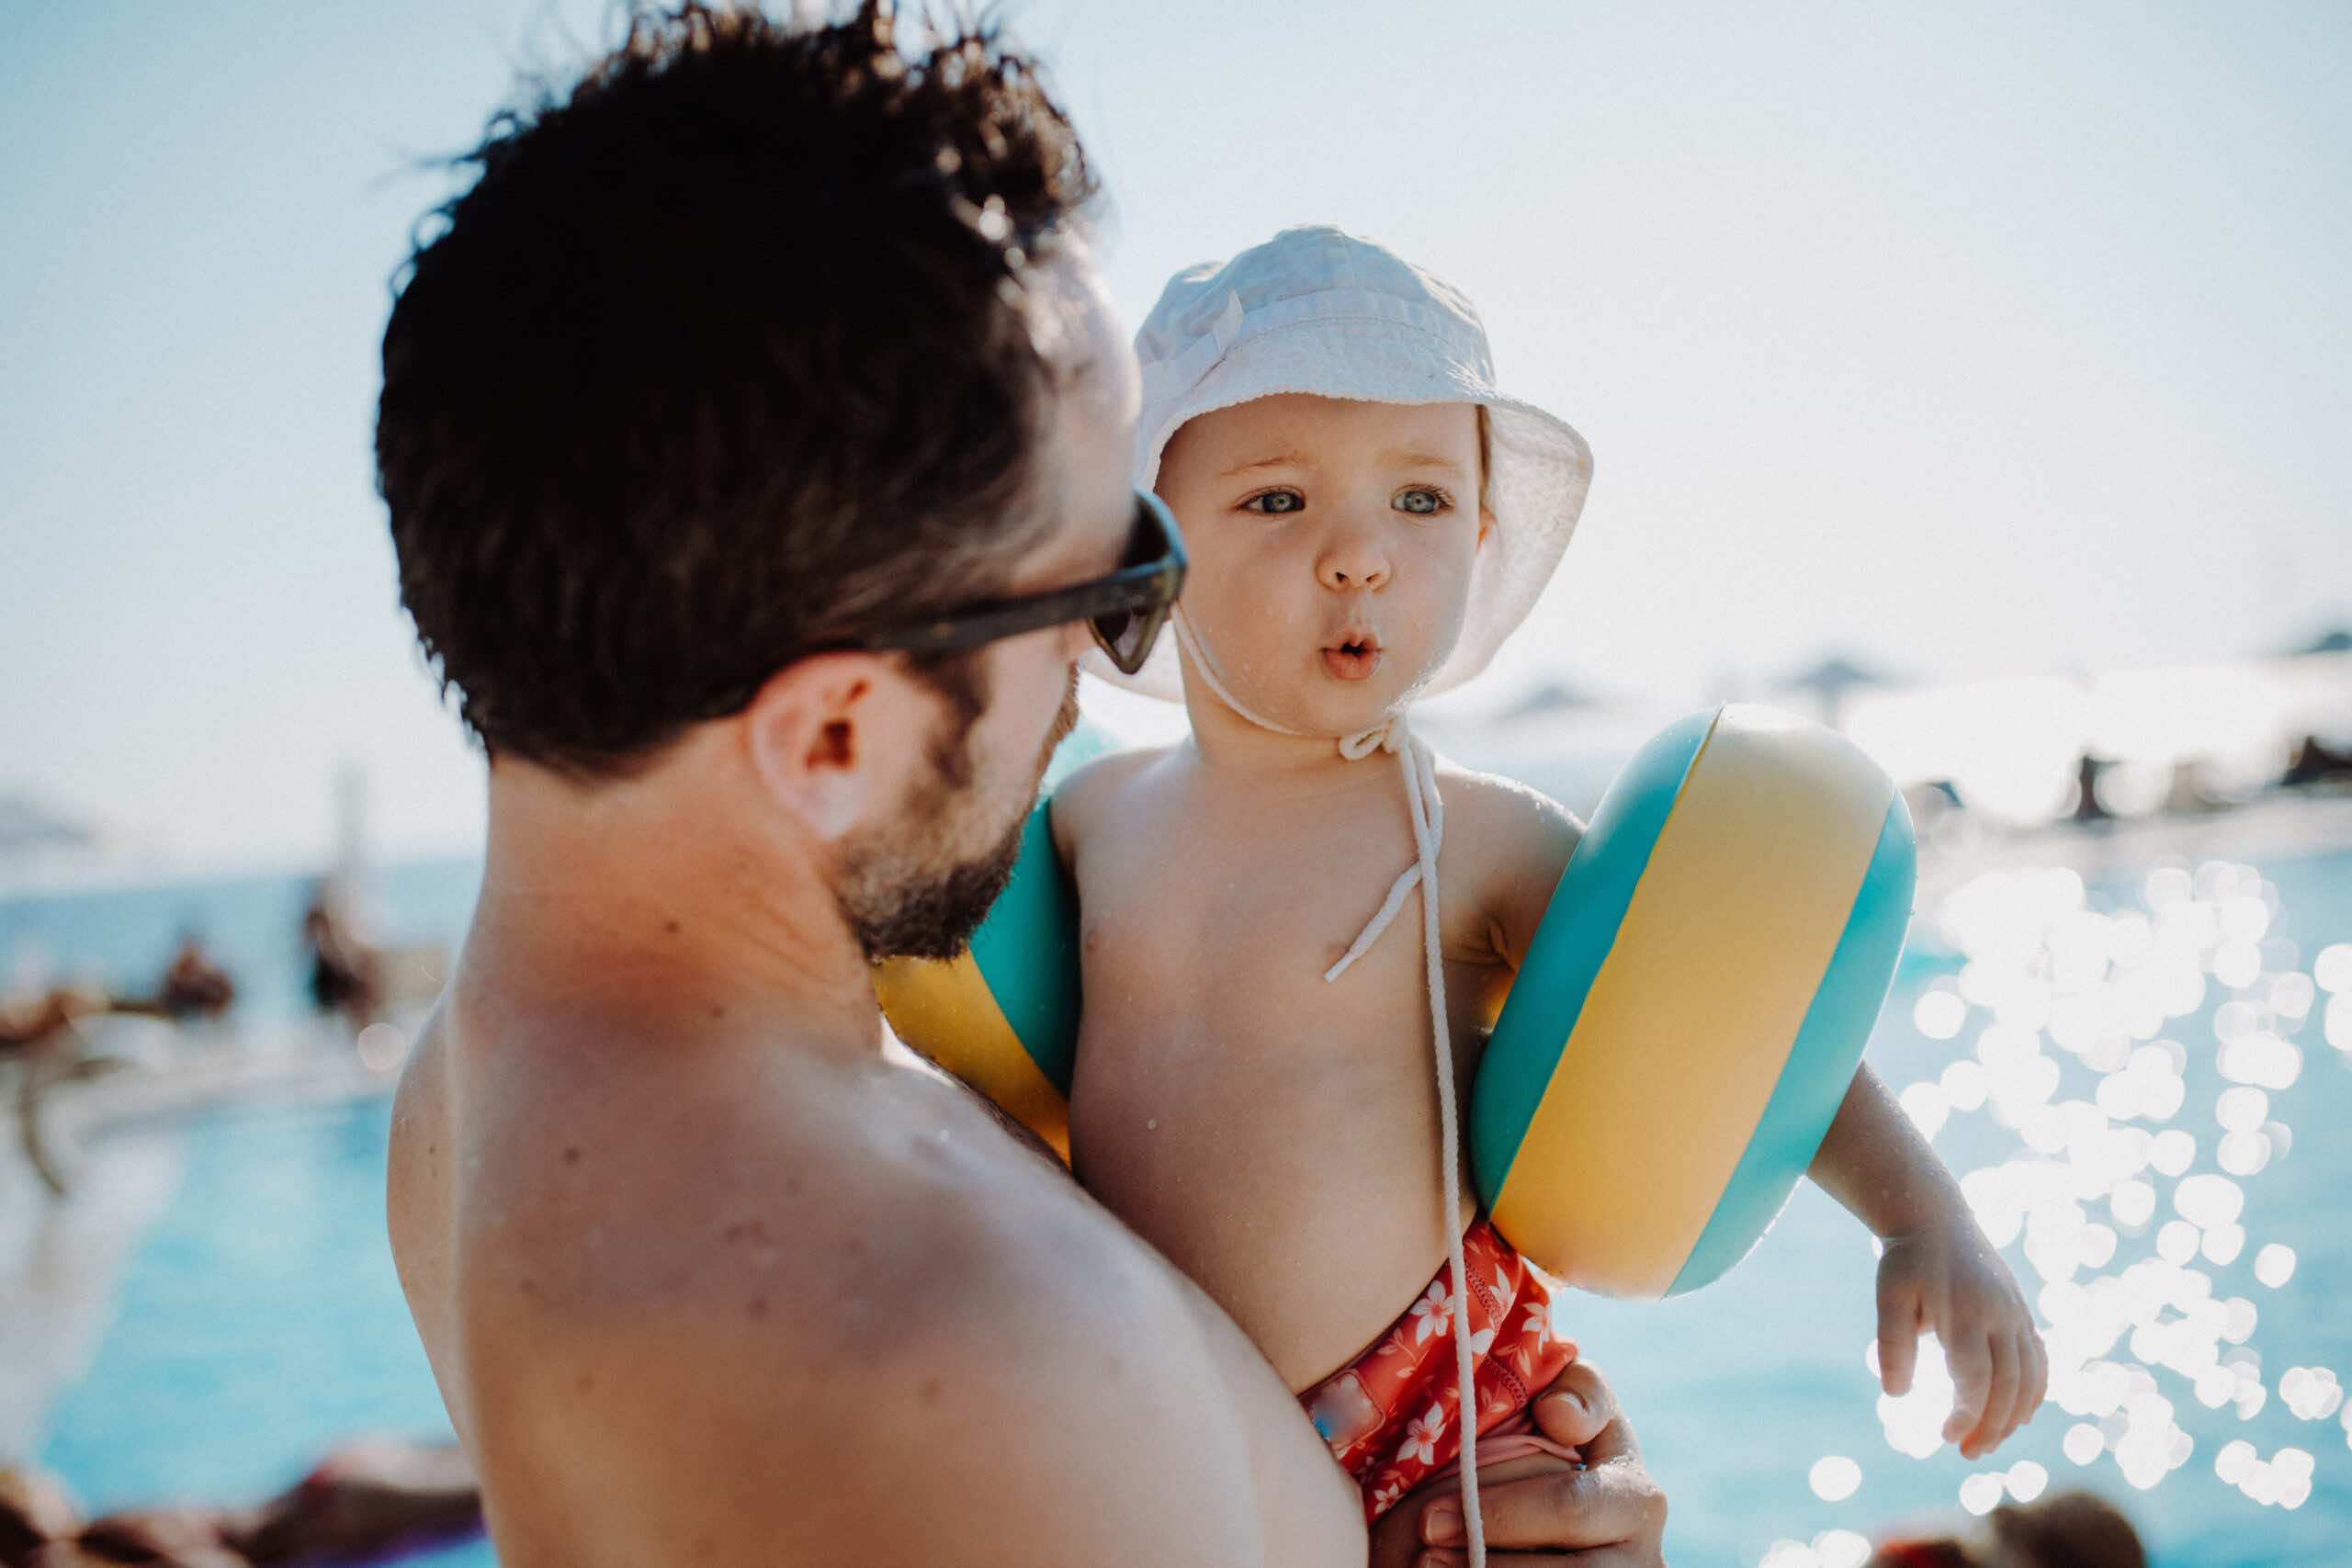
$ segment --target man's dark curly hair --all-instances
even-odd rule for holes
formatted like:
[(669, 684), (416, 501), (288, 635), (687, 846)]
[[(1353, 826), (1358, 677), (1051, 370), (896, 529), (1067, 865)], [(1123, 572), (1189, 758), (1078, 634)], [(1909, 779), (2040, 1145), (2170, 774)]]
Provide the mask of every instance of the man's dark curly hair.
[(563, 96), (500, 115), (465, 163), (480, 168), (409, 262), (385, 334), (376, 453), (407, 606), (424, 650), (485, 748), (588, 776), (622, 772), (695, 722), (737, 712), (780, 667), (836, 637), (988, 596), (1050, 525), (1034, 471), (1055, 371), (1034, 346), (1023, 283), (1072, 231), (1094, 187), (1075, 133), (1030, 62), (988, 28), (967, 24), (902, 50), (887, 0), (866, 0), (848, 20), (817, 27), (701, 5), (632, 17), (625, 43)]

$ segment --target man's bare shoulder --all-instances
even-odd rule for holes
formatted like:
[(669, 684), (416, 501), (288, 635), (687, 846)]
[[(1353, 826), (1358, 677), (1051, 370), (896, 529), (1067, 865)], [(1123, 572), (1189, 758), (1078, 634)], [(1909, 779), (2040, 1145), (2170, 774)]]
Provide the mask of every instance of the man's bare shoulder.
[(1202, 1547), (1169, 1561), (1247, 1561), (1255, 1526), (1229, 1507), (1249, 1487), (1248, 1450), (1197, 1324), (1162, 1269), (1061, 1179), (1010, 1143), (946, 1089), (894, 1068), (832, 1066), (792, 1080), (793, 1104), (748, 1093), (646, 1126), (683, 1169), (659, 1193), (633, 1192), (647, 1172), (616, 1160), (612, 1190), (585, 1149), (565, 1166), (591, 1197), (514, 1252), (540, 1273), (508, 1280), (502, 1351), (476, 1340), (469, 1363), (503, 1368), (496, 1405), (536, 1426), (511, 1431), (542, 1496), (560, 1471), (565, 1508), (601, 1516), (641, 1561), (684, 1558), (687, 1534), (717, 1562), (798, 1560), (777, 1541), (800, 1541), (812, 1561), (1119, 1561), (1160, 1529)]
[(445, 1042), (437, 1015), (424, 1030), (401, 1073), (394, 1096), (388, 1151), (386, 1219), (396, 1270), (457, 1431), (463, 1437), (469, 1422), (463, 1388), (450, 1350), (453, 1309), (449, 1291), (448, 1221), (450, 1211), (449, 1133)]
[(588, 1045), (570, 1083), (525, 1066), (500, 1090), (513, 1098), (468, 1097), (471, 1239), (521, 1263), (537, 1258), (558, 1269), (539, 1307), (605, 1323), (638, 1314), (777, 1314), (806, 1324), (840, 1310), (854, 1327), (857, 1303), (916, 1278), (972, 1288), (1009, 1246), (1027, 1246), (1028, 1230), (1004, 1216), (1068, 1224), (1075, 1194), (1067, 1179), (1007, 1140), (956, 1085), (887, 1058), (827, 1059), (795, 1051), (753, 1051), (689, 1043), (640, 1049), (627, 1062)]

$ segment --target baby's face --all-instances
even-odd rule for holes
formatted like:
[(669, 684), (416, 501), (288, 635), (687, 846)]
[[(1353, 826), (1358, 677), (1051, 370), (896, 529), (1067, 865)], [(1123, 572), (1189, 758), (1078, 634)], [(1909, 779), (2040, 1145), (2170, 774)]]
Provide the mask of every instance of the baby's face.
[(1464, 620), (1473, 559), (1492, 522), (1480, 509), (1481, 468), (1476, 408), (1467, 403), (1398, 405), (1285, 393), (1204, 414), (1183, 424), (1165, 447), (1157, 487), (1182, 525), (1192, 560), (1181, 604), (1222, 678), (1242, 703), (1271, 721), (1311, 734), (1344, 734), (1374, 725), (1453, 649)]

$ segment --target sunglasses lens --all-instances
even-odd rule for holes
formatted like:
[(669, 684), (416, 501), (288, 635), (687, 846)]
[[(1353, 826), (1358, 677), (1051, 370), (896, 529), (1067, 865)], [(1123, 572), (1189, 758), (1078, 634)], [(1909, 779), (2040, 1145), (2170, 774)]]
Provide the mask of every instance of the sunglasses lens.
[(1140, 670), (1151, 651), (1182, 580), (1182, 551), (1171, 520), (1157, 499), (1138, 491), (1135, 525), (1122, 569), (1160, 562), (1172, 553), (1177, 558), (1177, 569), (1154, 582), (1150, 601), (1140, 605), (1102, 612), (1090, 617), (1089, 626), (1095, 639), (1120, 671), (1132, 675)]
[(1121, 672), (1132, 674), (1140, 669), (1148, 654), (1157, 632), (1159, 616), (1156, 614), (1122, 609), (1092, 616), (1089, 625), (1094, 637)]
[(1140, 617), (1132, 612), (1123, 610), (1095, 615), (1090, 621), (1090, 628), (1097, 643), (1116, 660), (1124, 660), (1136, 626)]

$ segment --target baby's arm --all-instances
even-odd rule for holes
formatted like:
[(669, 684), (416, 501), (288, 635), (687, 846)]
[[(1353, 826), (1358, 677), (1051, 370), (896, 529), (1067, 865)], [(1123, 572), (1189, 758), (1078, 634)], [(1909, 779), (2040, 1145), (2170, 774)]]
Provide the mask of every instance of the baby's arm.
[[(1447, 850), (1460, 859), (1442, 865), (1443, 898), (1466, 897), (1476, 915), (1475, 955), (1493, 965), (1492, 995), (1482, 998), (1482, 1010), (1490, 1021), (1523, 960), (1583, 830), (1581, 823), (1563, 807), (1539, 792), (1511, 781), (1449, 769), (1441, 774), (1445, 790)], [(1448, 951), (1449, 959), (1473, 955)]]
[(1866, 1064), (1859, 1071), (1808, 1170), (1814, 1180), (1884, 1241), (1877, 1279), (1879, 1357), (1883, 1387), (1900, 1396), (1910, 1385), (1919, 1332), (1932, 1328), (1942, 1343), (1956, 1387), (1955, 1404), (1942, 1434), (1972, 1460), (1993, 1449), (2037, 1409), (2046, 1387), (2047, 1356), (2016, 1279), (1979, 1229), (1956, 1183), (1872, 1070)]
[(1106, 818), (1115, 820), (1120, 795), (1137, 773), (1166, 755), (1168, 748), (1127, 748), (1093, 759), (1069, 774), (1052, 792), (1049, 818), (1057, 856), (1065, 870), (1076, 875), (1085, 840)]

